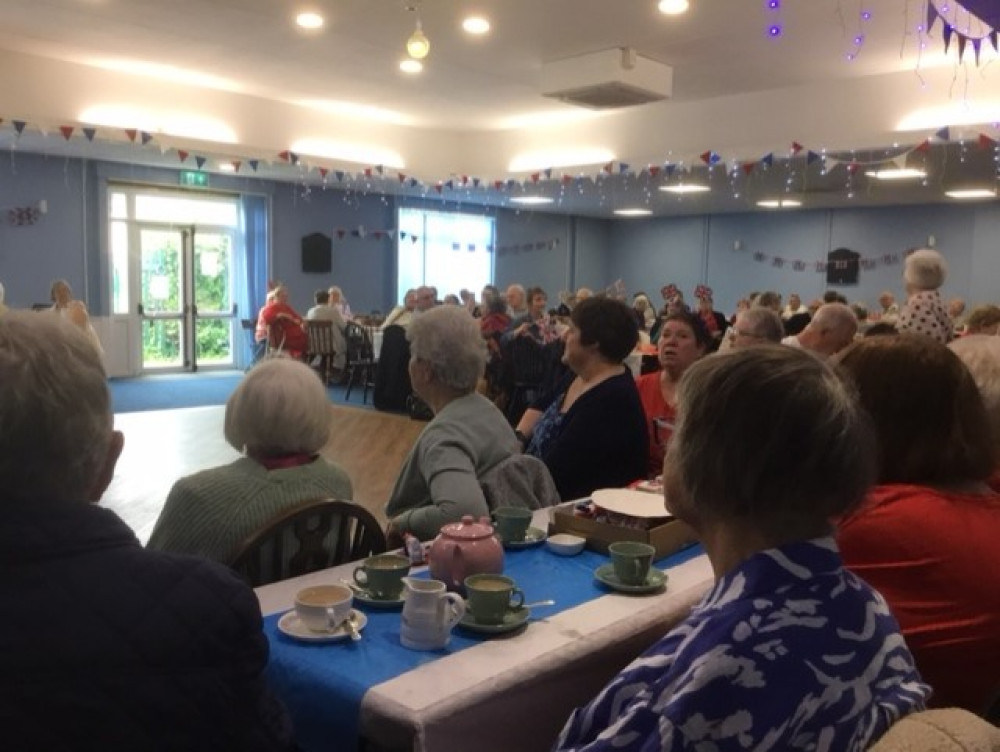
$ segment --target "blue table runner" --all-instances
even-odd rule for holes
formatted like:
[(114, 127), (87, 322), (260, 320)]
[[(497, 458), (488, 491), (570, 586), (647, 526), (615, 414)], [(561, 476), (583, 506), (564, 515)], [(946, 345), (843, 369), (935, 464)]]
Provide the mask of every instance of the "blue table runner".
[[(360, 642), (308, 643), (289, 638), (277, 629), (280, 613), (264, 618), (264, 627), (271, 649), (268, 671), (268, 683), (290, 711), (299, 745), (307, 751), (356, 749), (358, 744), (361, 701), (369, 688), (425, 664), (475, 645), (490, 637), (455, 628), (448, 647), (437, 651), (416, 651), (405, 648), (399, 642), (400, 610), (387, 611), (370, 608), (356, 601), (354, 606), (365, 612), (368, 620)], [(572, 558), (554, 555), (543, 546), (505, 551), (504, 574), (513, 578), (525, 593), (526, 603), (553, 598), (555, 606), (533, 609), (533, 616), (547, 617), (582, 604), (610, 592), (593, 578), (594, 569), (608, 562), (608, 557), (588, 550)], [(662, 568), (675, 566), (701, 554), (701, 546), (695, 546), (657, 561), (655, 566)], [(415, 576), (429, 577), (427, 572)]]

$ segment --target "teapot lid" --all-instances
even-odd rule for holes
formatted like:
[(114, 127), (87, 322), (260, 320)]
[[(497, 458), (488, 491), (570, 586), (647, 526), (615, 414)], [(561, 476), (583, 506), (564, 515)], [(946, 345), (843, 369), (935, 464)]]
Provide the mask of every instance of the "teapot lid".
[(449, 537), (467, 540), (477, 539), (493, 535), (494, 529), (489, 523), (489, 518), (483, 517), (478, 521), (471, 515), (464, 515), (460, 522), (446, 524), (441, 529), (441, 533)]

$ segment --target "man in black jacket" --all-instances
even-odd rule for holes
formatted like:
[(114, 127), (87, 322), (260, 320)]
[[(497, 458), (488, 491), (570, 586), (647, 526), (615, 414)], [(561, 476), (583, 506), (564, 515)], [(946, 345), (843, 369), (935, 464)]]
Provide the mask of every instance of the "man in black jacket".
[(108, 390), (99, 354), (80, 332), (54, 315), (10, 312), (0, 317), (0, 640), (0, 739), (5, 750), (279, 750), (291, 748), (291, 733), (284, 710), (268, 691), (263, 677), (269, 653), (254, 592), (225, 568), (198, 558), (146, 551), (116, 514), (95, 505), (111, 481), (124, 436), (113, 429)]

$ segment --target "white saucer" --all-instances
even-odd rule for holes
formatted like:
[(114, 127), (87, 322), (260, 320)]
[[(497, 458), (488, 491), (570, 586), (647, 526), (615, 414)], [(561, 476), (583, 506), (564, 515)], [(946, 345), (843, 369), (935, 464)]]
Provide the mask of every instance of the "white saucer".
[[(310, 642), (332, 642), (350, 639), (350, 632), (345, 623), (340, 625), (335, 629), (329, 632), (316, 632), (309, 629), (302, 623), (296, 612), (292, 610), (284, 614), (279, 620), (277, 625), (279, 630), (284, 634), (295, 639)], [(367, 616), (362, 612), (352, 608), (351, 613), (357, 630), (360, 632), (367, 625)]]
[(504, 547), (511, 549), (522, 549), (538, 545), (544, 542), (547, 537), (546, 531), (540, 528), (533, 527), (529, 527), (525, 534), (525, 539), (518, 541), (503, 541)]

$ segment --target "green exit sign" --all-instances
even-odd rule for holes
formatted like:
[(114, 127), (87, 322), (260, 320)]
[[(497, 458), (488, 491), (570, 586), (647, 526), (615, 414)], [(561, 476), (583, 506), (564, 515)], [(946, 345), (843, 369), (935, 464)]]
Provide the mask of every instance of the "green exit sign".
[(181, 186), (207, 188), (209, 184), (208, 174), (201, 171), (181, 170), (179, 174), (179, 182)]

